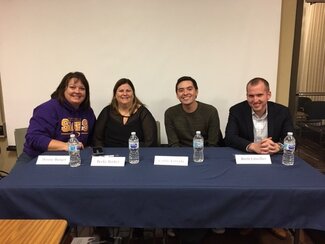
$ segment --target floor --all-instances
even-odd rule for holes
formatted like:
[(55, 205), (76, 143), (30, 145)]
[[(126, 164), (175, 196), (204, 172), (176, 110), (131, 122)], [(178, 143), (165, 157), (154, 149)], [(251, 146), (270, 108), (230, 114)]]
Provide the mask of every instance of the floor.
[[(216, 234), (209, 230), (208, 231), (204, 238), (200, 243), (205, 244), (219, 244), (217, 243), (224, 244), (289, 244), (293, 243), (293, 237), (290, 233), (286, 240), (281, 240), (274, 236), (270, 231), (263, 229), (257, 230), (253, 230), (253, 232), (248, 235), (244, 236), (240, 235), (239, 231), (234, 229), (227, 229), (224, 234)], [(141, 244), (139, 243), (148, 244), (154, 243), (158, 244), (162, 244), (163, 242), (161, 238), (154, 242), (153, 238), (149, 239), (139, 240), (135, 240), (129, 243), (136, 244)], [(171, 244), (180, 244), (182, 243), (179, 238), (175, 237), (176, 238), (168, 238), (164, 243)], [(312, 244), (313, 242), (308, 238), (307, 242), (305, 237), (303, 244)]]
[[(240, 234), (238, 229), (227, 229), (224, 234), (214, 234), (211, 230), (207, 230), (204, 238), (198, 243), (203, 244), (290, 244), (294, 243), (293, 233), (289, 231), (288, 237), (286, 239), (282, 240), (274, 236), (269, 230), (265, 229), (255, 229), (249, 234), (244, 236)], [(151, 230), (153, 229), (146, 229), (143, 238), (129, 238), (129, 229), (124, 229), (115, 240), (105, 241), (103, 240), (90, 242), (93, 244), (101, 243), (120, 244), (182, 244), (182, 242), (178, 236), (174, 237), (167, 237), (163, 238), (163, 233), (161, 229)], [(311, 237), (306, 231), (300, 231), (300, 240), (299, 244), (314, 244), (325, 243), (324, 236), (320, 236), (324, 233), (312, 233), (315, 234)], [(83, 228), (79, 230), (79, 236), (94, 236), (93, 233), (92, 228)], [(70, 235), (65, 238), (64, 244), (71, 243), (73, 239), (74, 233), (70, 233)]]

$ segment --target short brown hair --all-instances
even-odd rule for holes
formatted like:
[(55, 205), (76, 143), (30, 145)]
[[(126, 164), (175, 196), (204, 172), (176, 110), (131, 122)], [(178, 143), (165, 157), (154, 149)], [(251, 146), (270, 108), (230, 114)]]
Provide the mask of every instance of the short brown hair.
[(270, 91), (270, 89), (268, 81), (263, 78), (259, 77), (256, 77), (252, 79), (247, 83), (246, 87), (246, 91), (248, 90), (248, 86), (254, 86), (260, 83), (260, 82), (264, 83), (265, 86), (267, 91)]
[(180, 77), (177, 81), (176, 85), (175, 86), (175, 90), (177, 94), (177, 90), (178, 84), (182, 82), (183, 81), (191, 81), (195, 89), (198, 90), (198, 86), (196, 80), (189, 76), (182, 76), (184, 77)]

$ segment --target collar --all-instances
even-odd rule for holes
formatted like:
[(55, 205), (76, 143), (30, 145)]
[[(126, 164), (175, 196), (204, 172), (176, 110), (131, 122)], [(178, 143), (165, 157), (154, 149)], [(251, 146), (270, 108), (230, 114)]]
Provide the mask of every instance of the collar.
[(267, 118), (268, 114), (268, 107), (266, 104), (266, 110), (264, 114), (260, 117), (257, 115), (253, 109), (251, 109), (252, 115), (254, 117), (259, 120), (263, 120), (263, 119)]

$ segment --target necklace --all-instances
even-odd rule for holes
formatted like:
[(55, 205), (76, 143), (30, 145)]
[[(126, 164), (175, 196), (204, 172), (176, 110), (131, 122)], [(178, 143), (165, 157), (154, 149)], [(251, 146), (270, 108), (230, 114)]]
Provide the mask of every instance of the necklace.
[(130, 117), (130, 113), (128, 109), (127, 111), (123, 110), (123, 111), (119, 109), (118, 111), (120, 115), (124, 118), (129, 118)]

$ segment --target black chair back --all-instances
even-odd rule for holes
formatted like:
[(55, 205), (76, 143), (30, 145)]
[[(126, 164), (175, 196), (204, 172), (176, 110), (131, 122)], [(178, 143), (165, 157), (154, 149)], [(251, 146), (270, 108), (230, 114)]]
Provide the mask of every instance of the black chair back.
[(325, 101), (313, 101), (309, 103), (308, 102), (305, 106), (305, 110), (304, 111), (307, 115), (308, 120), (318, 120), (325, 119)]
[(312, 99), (308, 97), (298, 97), (298, 111), (300, 111), (304, 112), (305, 110), (306, 105), (312, 102)]

